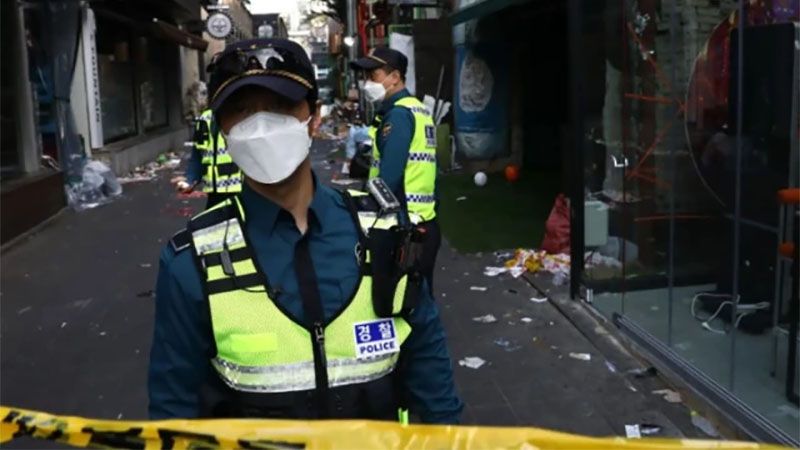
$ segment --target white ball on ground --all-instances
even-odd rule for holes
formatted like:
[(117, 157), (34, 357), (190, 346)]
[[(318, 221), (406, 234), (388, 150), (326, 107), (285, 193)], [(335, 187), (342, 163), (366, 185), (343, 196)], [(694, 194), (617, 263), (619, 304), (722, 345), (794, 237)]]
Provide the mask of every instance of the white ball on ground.
[(480, 187), (484, 186), (487, 182), (487, 177), (485, 173), (483, 172), (477, 172), (474, 176), (474, 181), (475, 185)]

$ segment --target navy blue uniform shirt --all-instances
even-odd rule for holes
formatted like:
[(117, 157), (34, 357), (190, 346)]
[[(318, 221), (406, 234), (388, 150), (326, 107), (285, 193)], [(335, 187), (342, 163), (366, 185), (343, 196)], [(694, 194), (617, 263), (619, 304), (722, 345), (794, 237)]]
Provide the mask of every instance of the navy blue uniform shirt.
[[(168, 244), (162, 252), (156, 290), (156, 314), (149, 373), (149, 415), (153, 419), (198, 417), (200, 388), (208, 378), (217, 376), (210, 364), (213, 341), (207, 299), (202, 295), (201, 281), (189, 248), (176, 253)], [(411, 410), (427, 423), (457, 423), (463, 405), (455, 392), (452, 367), (438, 310), (426, 287), (422, 288), (420, 306), (408, 318), (413, 331), (401, 349), (408, 363), (402, 381), (411, 401)], [(308, 226), (310, 248), (326, 319), (350, 298), (356, 287), (359, 271), (354, 252), (357, 236), (355, 225), (339, 193), (315, 181), (315, 193), (310, 207)], [(301, 236), (290, 214), (254, 191), (245, 183), (240, 197), (245, 211), (245, 229), (250, 238), (257, 262), (275, 288), (281, 291), (276, 301), (290, 314), (301, 320), (304, 316), (293, 264), (294, 249)]]

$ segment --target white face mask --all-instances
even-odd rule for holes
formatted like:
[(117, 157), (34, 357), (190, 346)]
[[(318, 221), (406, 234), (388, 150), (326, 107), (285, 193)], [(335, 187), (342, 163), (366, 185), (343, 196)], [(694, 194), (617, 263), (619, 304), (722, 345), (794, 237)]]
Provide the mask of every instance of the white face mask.
[(381, 101), (385, 98), (386, 94), (386, 88), (380, 83), (369, 80), (364, 83), (363, 91), (367, 100), (371, 102), (376, 102)]
[(275, 184), (288, 178), (308, 156), (312, 140), (308, 132), (308, 124), (312, 118), (302, 122), (292, 116), (268, 112), (259, 112), (248, 117), (233, 127), (225, 138), (232, 159), (247, 176), (262, 184)]

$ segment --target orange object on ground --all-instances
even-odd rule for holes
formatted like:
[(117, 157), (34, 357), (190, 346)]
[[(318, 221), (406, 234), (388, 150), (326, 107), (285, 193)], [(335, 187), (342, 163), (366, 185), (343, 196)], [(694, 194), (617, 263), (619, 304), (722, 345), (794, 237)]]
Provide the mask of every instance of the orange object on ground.
[(800, 188), (788, 188), (786, 189), (782, 189), (778, 191), (778, 199), (781, 204), (800, 204)]
[(519, 178), (519, 167), (513, 164), (511, 164), (505, 167), (504, 173), (506, 180), (510, 182), (516, 182)]

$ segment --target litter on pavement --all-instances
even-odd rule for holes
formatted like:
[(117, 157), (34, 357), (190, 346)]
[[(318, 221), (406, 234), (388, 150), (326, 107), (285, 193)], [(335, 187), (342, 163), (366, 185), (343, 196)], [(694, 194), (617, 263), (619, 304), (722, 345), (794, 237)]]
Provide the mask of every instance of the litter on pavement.
[(571, 358), (586, 361), (591, 361), (591, 355), (588, 353), (580, 353), (570, 352), (569, 355)]
[(522, 347), (504, 338), (498, 338), (493, 341), (495, 345), (496, 345), (504, 349), (505, 351), (510, 352), (518, 350)]
[(606, 360), (605, 362), (606, 366), (610, 372), (615, 373), (617, 372), (617, 370), (616, 366), (612, 363), (610, 361)]
[(496, 317), (495, 316), (491, 314), (487, 314), (487, 315), (476, 317), (475, 316), (472, 320), (476, 322), (483, 323), (492, 323), (497, 321)]
[(458, 202), (462, 201), (467, 200), (467, 197), (465, 196), (461, 196), (457, 198), (456, 199), (457, 203)]
[(473, 369), (477, 369), (484, 365), (486, 361), (479, 357), (466, 357), (463, 359), (459, 360), (459, 365), (467, 367)]
[(632, 369), (627, 371), (626, 374), (632, 375), (636, 378), (644, 378), (657, 375), (657, 371), (653, 366), (645, 368), (638, 368)]
[(719, 437), (719, 433), (715, 426), (712, 423), (695, 411), (691, 411), (691, 418), (692, 424), (703, 432), (707, 435), (711, 437)]
[(634, 424), (630, 425), (625, 425), (625, 429), (626, 437), (629, 439), (637, 439), (641, 438), (641, 432), (640, 428), (638, 424)]
[(472, 291), (478, 291), (483, 292), (487, 291), (487, 287), (483, 286), (471, 286), (470, 289)]
[(538, 298), (536, 297), (531, 297), (530, 300), (531, 302), (538, 303), (545, 303), (548, 301), (547, 297)]
[(652, 394), (660, 395), (667, 401), (671, 403), (680, 403), (682, 400), (681, 395), (677, 392), (670, 389), (662, 389), (660, 390), (652, 390)]
[(530, 317), (522, 317), (520, 320), (525, 323), (529, 323), (533, 321), (532, 320)]
[[(543, 250), (525, 249), (517, 249), (512, 258), (505, 262), (504, 267), (487, 267), (484, 273), (489, 276), (495, 276), (501, 273), (511, 273), (513, 277), (518, 277), (527, 272), (533, 273), (546, 272), (553, 275), (553, 284), (558, 285), (565, 284), (569, 278), (570, 266), (570, 255), (565, 253), (550, 254)], [(621, 267), (621, 263), (615, 259), (592, 252), (586, 252), (585, 257), (586, 267), (600, 266)]]

